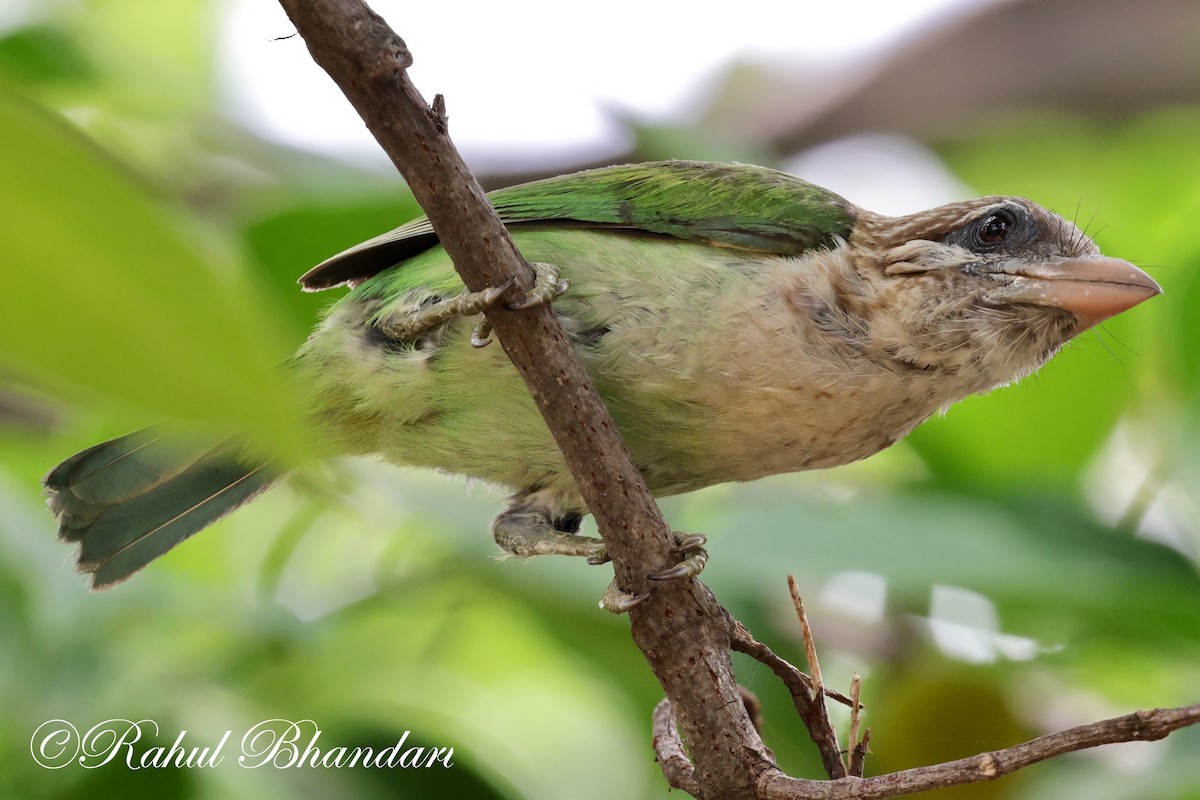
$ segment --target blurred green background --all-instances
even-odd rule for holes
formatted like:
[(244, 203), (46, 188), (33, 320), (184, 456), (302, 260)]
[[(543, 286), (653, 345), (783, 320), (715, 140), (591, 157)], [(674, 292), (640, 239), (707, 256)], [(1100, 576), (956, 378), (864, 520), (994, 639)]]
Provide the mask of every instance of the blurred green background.
[[(595, 609), (611, 573), (564, 560), (496, 563), (487, 525), (500, 504), (493, 488), (355, 460), (309, 469), (109, 592), (88, 593), (43, 504), (38, 480), (59, 460), (92, 443), (167, 418), (253, 431), (282, 448), (301, 446), (272, 366), (298, 345), (332, 295), (302, 295), (294, 278), (325, 256), (420, 213), (394, 173), (278, 141), (230, 112), (216, 76), (226, 2), (100, 0), (33, 4), (0, 20), (0, 797), (12, 798), (133, 797), (224, 798), (338, 797), (659, 798), (668, 794), (649, 747), (649, 714), (661, 693), (627, 634), (627, 622)], [(742, 61), (706, 78), (707, 93), (691, 114), (650, 120), (614, 113), (619, 145), (540, 161), (473, 151), (489, 186), (591, 164), (665, 157), (736, 159), (792, 167), (866, 205), (904, 175), (905, 189), (1024, 194), (1088, 224), (1103, 249), (1147, 267), (1166, 293), (1079, 339), (1033, 379), (956, 406), (883, 455), (841, 470), (722, 486), (662, 503), (674, 528), (709, 534), (711, 559), (704, 578), (737, 618), (795, 664), (803, 661), (784, 577), (794, 572), (806, 598), (829, 682), (843, 686), (860, 671), (872, 740), (869, 774), (959, 757), (1109, 715), (1200, 700), (1200, 315), (1200, 251), (1195, 234), (1200, 197), (1200, 18), (1191, 4), (1161, 3), (1137, 19), (1152, 33), (1141, 36), (1122, 20), (1131, 3), (1092, 3), (1082, 42), (1063, 3), (1015, 2), (937, 17), (844, 68), (841, 83), (813, 67)], [(1156, 743), (1114, 746), (1057, 760), (996, 783), (942, 791), (940, 798), (1200, 799), (1200, 729)], [(233, 730), (225, 764), (213, 769), (39, 768), (29, 753), (34, 729), (55, 717), (84, 728), (109, 718), (156, 720), (162, 746), (186, 729), (190, 745), (211, 745)], [(453, 746), (453, 769), (243, 769), (233, 762), (241, 733), (265, 719), (315, 720), (324, 746), (386, 746), (411, 730), (408, 745)], [(738, 679), (765, 701), (766, 740), (790, 774), (821, 777), (819, 762), (781, 687), (763, 667), (736, 657)], [(273, 47), (302, 48), (284, 24), (248, 34)], [(861, 196), (822, 177), (831, 166), (857, 168)], [(508, 91), (539, 105), (537, 82), (508, 77)], [(301, 94), (327, 79), (313, 69), (290, 78)], [(403, 8), (380, 6), (406, 37)], [(887, 113), (871, 96), (902, 103), (907, 113)], [(934, 86), (923, 74), (963, 84)]]

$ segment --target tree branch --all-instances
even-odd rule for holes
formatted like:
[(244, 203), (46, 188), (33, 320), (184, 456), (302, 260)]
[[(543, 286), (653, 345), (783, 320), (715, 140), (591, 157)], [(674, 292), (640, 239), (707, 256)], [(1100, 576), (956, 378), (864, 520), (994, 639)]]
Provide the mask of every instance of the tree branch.
[(866, 779), (847, 779), (826, 782), (797, 779), (778, 774), (766, 776), (759, 788), (759, 797), (769, 800), (870, 800), (876, 798), (890, 798), (954, 785), (994, 780), (1038, 762), (1067, 753), (1111, 743), (1158, 740), (1181, 728), (1200, 723), (1200, 704), (1178, 708), (1146, 710), (1073, 728), (999, 750), (941, 764), (917, 768)]
[[(693, 580), (663, 582), (652, 587), (646, 576), (675, 564), (674, 540), (607, 411), (548, 305), (513, 313), (496, 304), (485, 314), (527, 385), (558, 444), (605, 541), (621, 589), (637, 594), (653, 590), (652, 598), (631, 612), (632, 633), (678, 714), (703, 796), (727, 797), (751, 794), (761, 772), (774, 768), (774, 761), (751, 724), (734, 680), (729, 657), (730, 627), (728, 616), (707, 588)], [(402, 39), (360, 0), (279, 0), (316, 60), (339, 86), (409, 184), (468, 288), (475, 291), (517, 278), (511, 297), (519, 297), (531, 286), (530, 271), (448, 137), (444, 107), (437, 101), (431, 110), (405, 73), (413, 58)]]
[[(1177, 730), (1200, 722), (1199, 705), (1142, 711), (1073, 728), (999, 750), (940, 764), (916, 768), (865, 779), (853, 777), (827, 781), (791, 778), (778, 771), (765, 773), (754, 796), (763, 800), (876, 800), (969, 783), (994, 780), (1049, 758), (1102, 745), (1125, 742), (1158, 740)], [(654, 745), (665, 774), (671, 786), (691, 792), (694, 776), (684, 755), (670, 704), (663, 700), (654, 712)]]

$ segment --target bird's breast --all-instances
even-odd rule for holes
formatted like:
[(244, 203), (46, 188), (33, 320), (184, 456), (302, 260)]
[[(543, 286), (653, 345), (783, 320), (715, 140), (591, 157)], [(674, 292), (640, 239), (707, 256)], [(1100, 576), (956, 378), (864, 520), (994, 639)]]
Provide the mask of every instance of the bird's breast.
[(712, 460), (730, 471), (727, 480), (749, 481), (772, 474), (832, 467), (860, 460), (893, 445), (938, 408), (927, 399), (896, 386), (864, 378), (855, 388), (797, 383), (776, 386), (748, 387), (729, 396), (726, 413), (715, 415), (709, 429)]

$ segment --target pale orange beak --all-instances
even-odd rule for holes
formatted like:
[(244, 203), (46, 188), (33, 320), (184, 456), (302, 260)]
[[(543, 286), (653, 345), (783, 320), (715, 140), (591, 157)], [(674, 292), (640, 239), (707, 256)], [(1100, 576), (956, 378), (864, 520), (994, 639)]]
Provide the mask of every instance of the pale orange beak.
[(1096, 255), (1030, 263), (1014, 263), (1000, 267), (1003, 272), (1016, 276), (1014, 281), (988, 293), (989, 300), (1008, 303), (1027, 303), (1057, 308), (1070, 312), (1081, 321), (1081, 332), (1162, 292), (1160, 286), (1145, 272), (1123, 260)]

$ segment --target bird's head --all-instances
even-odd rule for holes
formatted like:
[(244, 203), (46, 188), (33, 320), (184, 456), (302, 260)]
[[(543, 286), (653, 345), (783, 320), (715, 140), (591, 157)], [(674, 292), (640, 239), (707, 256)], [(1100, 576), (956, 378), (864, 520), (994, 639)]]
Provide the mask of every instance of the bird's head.
[(1073, 337), (1104, 320), (1160, 293), (1161, 289), (1146, 273), (1124, 261), (1102, 255), (1093, 241), (1071, 222), (1023, 198), (990, 197), (948, 205), (904, 217), (862, 216), (849, 242), (859, 274), (870, 287), (875, 305), (887, 311), (870, 319), (872, 344), (907, 367), (972, 376), (975, 392), (1010, 382), (1038, 368)]

